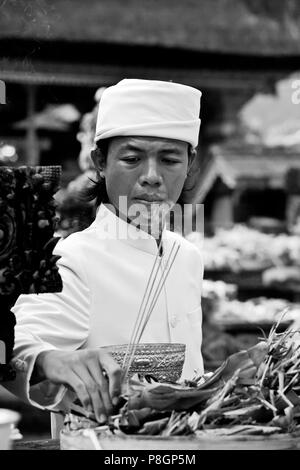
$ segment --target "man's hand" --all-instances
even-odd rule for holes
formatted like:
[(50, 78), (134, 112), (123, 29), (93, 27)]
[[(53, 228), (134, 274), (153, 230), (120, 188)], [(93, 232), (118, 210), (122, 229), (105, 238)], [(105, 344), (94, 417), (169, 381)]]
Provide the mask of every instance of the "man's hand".
[(54, 350), (41, 352), (36, 359), (35, 370), (40, 379), (47, 379), (56, 384), (62, 384), (73, 390), (77, 395), (82, 404), (89, 412), (93, 412), (99, 422), (105, 422), (108, 416), (112, 414), (114, 406), (118, 403), (119, 397), (121, 393), (121, 370), (119, 366), (109, 354), (98, 349), (78, 350), (80, 351), (67, 352), (60, 350)]

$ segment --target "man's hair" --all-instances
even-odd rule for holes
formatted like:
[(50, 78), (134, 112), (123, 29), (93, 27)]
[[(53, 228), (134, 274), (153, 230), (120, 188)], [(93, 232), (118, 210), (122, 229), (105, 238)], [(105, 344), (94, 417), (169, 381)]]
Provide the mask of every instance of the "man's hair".
[[(91, 183), (85, 192), (84, 196), (87, 201), (95, 201), (97, 207), (102, 203), (108, 203), (109, 201), (108, 195), (106, 190), (106, 186), (105, 179), (101, 177), (99, 173), (96, 168), (97, 174), (96, 172), (97, 177), (96, 181), (90, 178)], [(91, 152), (91, 156), (94, 162), (96, 160), (104, 163), (105, 165), (107, 158), (109, 145), (111, 139), (103, 139), (98, 141), (95, 148)]]
[[(105, 179), (101, 177), (98, 171), (96, 181), (90, 178), (91, 184), (86, 190), (83, 195), (84, 199), (88, 201), (95, 201), (97, 208), (102, 203), (108, 203), (109, 201), (108, 195), (106, 189)], [(192, 169), (196, 167), (194, 160), (189, 168), (188, 175), (177, 203), (180, 204), (192, 202), (193, 189), (195, 188), (195, 170)], [(110, 138), (97, 141), (95, 148), (91, 151), (91, 155), (94, 161), (96, 160), (104, 164), (106, 163), (109, 146), (111, 139)], [(191, 160), (196, 150), (189, 144), (188, 147), (188, 154), (189, 160)]]

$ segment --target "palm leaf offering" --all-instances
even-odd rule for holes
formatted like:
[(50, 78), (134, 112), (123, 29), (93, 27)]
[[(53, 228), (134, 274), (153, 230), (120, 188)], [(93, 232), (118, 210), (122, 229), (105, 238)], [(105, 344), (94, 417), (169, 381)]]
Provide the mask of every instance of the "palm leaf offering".
[(77, 432), (84, 427), (92, 427), (97, 436), (103, 433), (111, 435), (147, 435), (164, 437), (186, 435), (193, 437), (225, 435), (265, 435), (283, 433), (289, 433), (294, 436), (300, 435), (300, 332), (289, 329), (282, 333), (277, 332), (279, 321), (271, 330), (269, 336), (251, 348), (232, 355), (212, 374), (208, 374), (203, 377), (194, 377), (193, 380), (175, 383), (158, 383), (150, 377), (140, 377), (136, 375), (129, 378), (124, 395), (124, 403), (117, 416), (112, 416), (106, 426), (99, 426), (96, 422), (74, 415), (67, 415), (65, 423), (65, 432), (72, 430)]

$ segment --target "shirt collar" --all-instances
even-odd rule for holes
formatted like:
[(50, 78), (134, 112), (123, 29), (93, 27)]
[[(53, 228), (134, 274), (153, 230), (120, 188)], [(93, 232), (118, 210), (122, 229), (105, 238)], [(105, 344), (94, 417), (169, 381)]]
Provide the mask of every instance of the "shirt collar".
[[(96, 227), (98, 235), (103, 239), (118, 240), (134, 247), (140, 250), (156, 256), (158, 252), (158, 248), (156, 240), (153, 236), (144, 231), (139, 229), (132, 224), (128, 223), (116, 215), (116, 211), (114, 211), (112, 206), (109, 206), (102, 203), (97, 210), (97, 214), (92, 226)], [(162, 236), (163, 244), (166, 232), (166, 231), (164, 227)]]

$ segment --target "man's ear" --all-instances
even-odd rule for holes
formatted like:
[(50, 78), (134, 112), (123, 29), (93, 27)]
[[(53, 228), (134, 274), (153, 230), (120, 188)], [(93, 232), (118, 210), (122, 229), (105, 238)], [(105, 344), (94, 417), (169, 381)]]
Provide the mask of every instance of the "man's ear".
[(189, 148), (188, 159), (188, 175), (197, 155), (197, 151), (196, 148), (191, 148), (190, 150)]
[(105, 168), (105, 160), (101, 150), (97, 147), (91, 151), (91, 158), (94, 164), (96, 170), (100, 177), (103, 177), (103, 173)]

